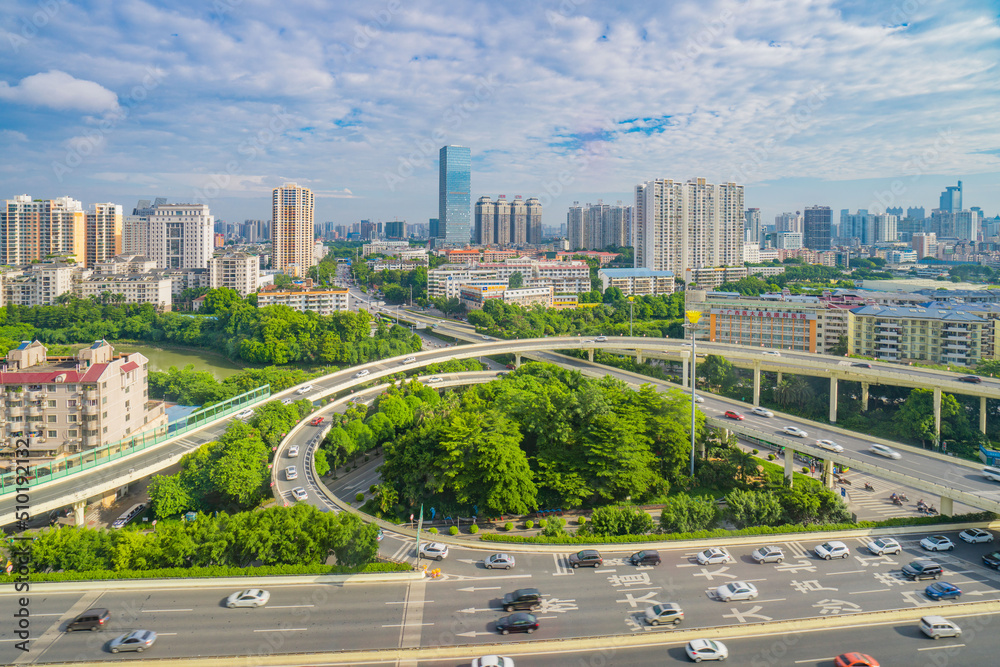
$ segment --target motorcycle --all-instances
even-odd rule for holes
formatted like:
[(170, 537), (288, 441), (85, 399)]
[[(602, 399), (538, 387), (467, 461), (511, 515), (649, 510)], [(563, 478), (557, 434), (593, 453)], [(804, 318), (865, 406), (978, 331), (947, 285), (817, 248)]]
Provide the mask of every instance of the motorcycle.
[(907, 496), (903, 493), (901, 493), (897, 495), (901, 500), (906, 501), (908, 500)]
[(869, 491), (875, 491), (874, 486), (869, 482), (865, 482), (864, 488)]
[(893, 504), (898, 506), (902, 506), (903, 504), (902, 500), (898, 497), (894, 497), (892, 500)]

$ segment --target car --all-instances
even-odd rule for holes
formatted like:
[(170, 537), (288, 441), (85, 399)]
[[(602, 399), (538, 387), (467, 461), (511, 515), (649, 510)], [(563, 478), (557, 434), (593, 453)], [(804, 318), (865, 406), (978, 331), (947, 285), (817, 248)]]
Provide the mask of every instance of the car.
[(751, 408), (751, 412), (756, 415), (769, 418), (774, 416), (773, 412), (765, 408), (759, 406)]
[(935, 582), (925, 588), (925, 593), (927, 597), (935, 601), (947, 599), (957, 599), (961, 597), (962, 592), (960, 588), (948, 582)]
[(780, 352), (772, 350), (768, 350), (763, 352), (763, 355), (780, 357), (781, 356)]
[(677, 625), (684, 619), (684, 613), (679, 604), (675, 603), (656, 604), (646, 609), (643, 615), (646, 622), (651, 626), (666, 625)]
[(983, 563), (988, 567), (996, 570), (1000, 570), (1000, 551), (994, 551), (982, 556)]
[(854, 652), (839, 655), (835, 659), (835, 667), (880, 667), (880, 663), (870, 655)]
[(984, 467), (982, 470), (982, 475), (991, 481), (1000, 482), (1000, 468), (992, 467)]
[(795, 426), (786, 426), (782, 428), (782, 432), (787, 435), (791, 435), (796, 437), (803, 438), (807, 437), (807, 432)]
[(835, 442), (831, 440), (826, 439), (816, 440), (816, 445), (820, 447), (829, 451), (840, 453), (844, 451), (844, 448)]
[(994, 536), (988, 531), (976, 528), (971, 528), (963, 531), (959, 534), (959, 538), (966, 542), (971, 544), (978, 543), (993, 543)]
[(603, 559), (598, 550), (586, 549), (570, 555), (568, 560), (571, 567), (575, 569), (582, 566), (590, 566), (596, 568), (603, 564)]
[(850, 554), (850, 549), (845, 543), (838, 541), (830, 541), (816, 547), (813, 552), (819, 557), (828, 560), (837, 557), (846, 559)]
[(730, 419), (737, 420), (741, 420), (741, 421), (745, 419), (744, 415), (741, 414), (734, 411), (726, 411), (723, 416)]
[(291, 445), (287, 451), (287, 457), (292, 458), (299, 456), (299, 449), (298, 445)]
[(270, 598), (269, 591), (261, 589), (246, 589), (246, 590), (234, 592), (226, 599), (226, 605), (229, 609), (240, 607), (244, 607), (257, 608), (266, 605)]
[(635, 553), (630, 556), (628, 560), (631, 565), (659, 565), (661, 562), (661, 557), (657, 550), (644, 550)]
[(686, 646), (685, 650), (689, 658), (695, 662), (699, 662), (707, 660), (716, 661), (723, 661), (727, 659), (729, 654), (728, 649), (723, 643), (718, 641), (705, 639), (696, 639), (690, 641)]
[(79, 630), (97, 631), (105, 627), (110, 618), (110, 613), (108, 609), (104, 608), (91, 608), (80, 614), (66, 626), (66, 632), (73, 632)]
[(409, 356), (404, 359), (402, 363), (404, 364), (408, 364), (415, 363), (416, 361), (416, 357), (414, 356)]
[(440, 561), (447, 557), (449, 552), (448, 546), (441, 543), (432, 542), (422, 544), (419, 551), (419, 556), (425, 558), (432, 560)]
[(512, 658), (503, 656), (493, 655), (487, 655), (473, 660), (470, 667), (515, 667), (515, 664)]
[(779, 563), (783, 562), (784, 556), (783, 552), (779, 547), (771, 546), (763, 546), (753, 551), (751, 557), (758, 563), (774, 562)]
[(370, 374), (370, 371), (367, 369), (363, 369), (354, 374), (353, 378), (358, 378), (366, 376)]
[(325, 418), (321, 416), (318, 416), (311, 420), (310, 423), (311, 426), (319, 426), (323, 424)]
[(314, 390), (314, 385), (308, 384), (303, 386), (296, 390), (296, 394), (302, 395)]
[(440, 383), (444, 381), (441, 377), (435, 376), (436, 377), (431, 377), (426, 380), (427, 383)]
[(957, 378), (958, 381), (978, 384), (982, 382), (982, 380), (979, 376), (973, 375), (967, 375)]
[(901, 546), (894, 538), (879, 538), (868, 542), (866, 547), (869, 552), (878, 556), (886, 554), (899, 554), (901, 551)]
[(694, 398), (694, 402), (697, 403), (704, 403), (704, 399), (705, 400), (702, 396), (695, 394)]
[(295, 466), (289, 466), (285, 468), (285, 477), (286, 481), (291, 481), (297, 479), (298, 474)]
[(870, 369), (872, 368), (872, 364), (863, 362), (859, 362), (857, 363), (852, 363), (851, 365), (852, 367)]
[(147, 630), (135, 630), (135, 631), (122, 635), (112, 640), (109, 644), (109, 648), (110, 652), (115, 654), (126, 651), (142, 652), (151, 647), (155, 643), (157, 634), (153, 631)]
[(308, 494), (303, 487), (296, 487), (292, 489), (291, 493), (294, 499), (299, 501), (303, 501), (308, 499)]
[(505, 612), (522, 611), (532, 611), (542, 606), (542, 595), (538, 589), (530, 588), (526, 588), (517, 590), (504, 596), (502, 602), (502, 606)]
[(280, 402), (284, 405), (289, 405), (293, 403), (295, 401), (291, 398), (285, 398)]
[(253, 416), (254, 412), (252, 409), (246, 409), (239, 412), (235, 415), (236, 419), (246, 420)]
[(123, 528), (145, 510), (145, 504), (139, 503), (126, 510), (112, 525), (113, 529)]
[(939, 564), (928, 559), (919, 559), (911, 562), (904, 566), (901, 571), (904, 576), (915, 581), (923, 579), (940, 579), (943, 573), (943, 567)]
[(943, 551), (951, 551), (955, 548), (955, 544), (947, 537), (942, 535), (936, 535), (932, 536), (928, 536), (920, 541), (920, 545), (923, 549), (934, 552)]
[(605, 342), (608, 340), (606, 336), (602, 335), (600, 336), (595, 337), (594, 341), (597, 342)]
[(537, 619), (533, 614), (527, 613), (516, 613), (509, 616), (499, 619), (496, 624), (496, 628), (499, 633), (506, 636), (512, 632), (525, 632), (530, 634), (537, 630), (539, 626)]
[(960, 637), (962, 633), (961, 629), (958, 625), (939, 615), (922, 617), (920, 623), (920, 629), (926, 635), (936, 640), (942, 637)]
[(508, 570), (515, 566), (515, 557), (512, 555), (501, 553), (493, 554), (484, 559), (484, 564), (487, 569), (503, 569)]
[(869, 450), (872, 453), (888, 458), (896, 460), (900, 459), (901, 457), (900, 453), (887, 446), (879, 444), (872, 444)]
[(758, 592), (756, 588), (752, 583), (739, 581), (735, 581), (719, 586), (716, 590), (716, 595), (721, 601), (728, 602), (734, 600), (753, 600), (758, 596)]
[(482, 335), (481, 338), (483, 340), (487, 341), (491, 340), (490, 336), (486, 335)]
[(701, 565), (729, 563), (734, 562), (734, 558), (724, 549), (712, 547), (701, 552), (696, 556), (697, 562)]
[(383, 540), (385, 536), (384, 530), (380, 527), (378, 528), (377, 537), (377, 541), (379, 542), (383, 541)]

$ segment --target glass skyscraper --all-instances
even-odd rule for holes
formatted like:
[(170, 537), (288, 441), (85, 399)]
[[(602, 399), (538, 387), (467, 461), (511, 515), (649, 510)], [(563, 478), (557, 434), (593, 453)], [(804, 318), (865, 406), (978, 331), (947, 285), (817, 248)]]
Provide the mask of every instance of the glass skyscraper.
[(439, 160), (439, 226), (438, 237), (446, 244), (466, 245), (470, 242), (472, 229), (471, 220), (471, 151), (469, 147), (455, 146), (445, 146), (440, 149)]

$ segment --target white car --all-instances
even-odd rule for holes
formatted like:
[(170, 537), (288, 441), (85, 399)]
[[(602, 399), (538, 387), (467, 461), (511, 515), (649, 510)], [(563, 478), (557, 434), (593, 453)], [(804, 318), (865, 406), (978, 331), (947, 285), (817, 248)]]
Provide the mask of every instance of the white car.
[(289, 398), (285, 398), (280, 402), (284, 405), (289, 405), (293, 403), (293, 399)]
[(605, 342), (608, 340), (606, 336), (600, 335), (602, 336), (599, 336), (595, 337), (594, 341), (597, 342)]
[(228, 597), (226, 601), (227, 608), (248, 607), (255, 608), (265, 606), (270, 599), (270, 594), (267, 590), (257, 589), (247, 589), (247, 590), (235, 592)]
[(784, 434), (790, 435), (801, 438), (807, 437), (808, 433), (801, 429), (795, 426), (786, 426), (781, 429)]
[(235, 415), (236, 419), (246, 420), (253, 416), (254, 412), (252, 409), (246, 409), (239, 412)]
[(781, 356), (780, 352), (771, 350), (763, 351), (763, 355), (780, 357)]
[(733, 557), (725, 550), (718, 548), (709, 548), (699, 553), (696, 558), (697, 562), (702, 565), (726, 563), (734, 562)]
[(896, 460), (900, 459), (901, 457), (900, 453), (887, 446), (879, 444), (873, 444), (869, 449), (869, 451), (875, 454), (888, 458)]
[(487, 655), (473, 660), (470, 667), (515, 667), (515, 664), (512, 658), (503, 656), (493, 655)]
[(694, 402), (697, 403), (704, 403), (704, 399), (705, 400), (702, 396), (695, 394), (694, 398)]
[(308, 495), (306, 491), (303, 487), (296, 487), (291, 490), (292, 495), (295, 499), (299, 501), (303, 501), (308, 499)]
[(959, 535), (960, 539), (970, 544), (979, 543), (992, 543), (994, 538), (991, 532), (981, 529), (975, 528), (971, 528), (961, 532)]
[(814, 552), (817, 556), (826, 560), (830, 560), (833, 558), (842, 558), (846, 559), (850, 553), (850, 549), (845, 543), (838, 541), (831, 541), (815, 547)]
[(404, 359), (402, 363), (405, 364), (409, 364), (417, 362), (415, 356), (409, 356)]
[(515, 566), (515, 559), (513, 555), (499, 553), (488, 556), (484, 561), (485, 569), (503, 569), (508, 570)]
[(354, 378), (358, 378), (366, 376), (370, 373), (368, 369), (363, 369), (354, 374)]
[(840, 453), (844, 451), (844, 448), (835, 442), (831, 440), (825, 439), (820, 439), (822, 440), (817, 440), (816, 445), (824, 449), (835, 452)]
[(444, 544), (431, 542), (423, 544), (420, 546), (419, 556), (428, 559), (440, 561), (447, 557), (449, 550), (448, 546)]
[(901, 551), (901, 546), (894, 538), (880, 538), (870, 541), (866, 546), (867, 550), (875, 555), (880, 556), (887, 553), (892, 554), (899, 554)]
[(287, 481), (291, 481), (297, 479), (297, 471), (295, 466), (288, 466), (285, 470), (285, 477)]
[(929, 536), (921, 540), (919, 545), (926, 550), (936, 552), (941, 551), (950, 551), (954, 549), (955, 545), (948, 537), (941, 535), (937, 535), (933, 536)]
[(487, 341), (491, 340), (490, 336), (486, 335), (482, 335), (481, 338), (483, 340)]
[(758, 596), (758, 592), (756, 588), (752, 583), (739, 581), (735, 581), (719, 586), (716, 591), (717, 597), (724, 602), (728, 602), (734, 600), (753, 600)]
[(689, 658), (695, 662), (699, 662), (708, 660), (717, 661), (723, 661), (727, 659), (729, 654), (727, 647), (721, 642), (713, 640), (703, 639), (696, 639), (688, 642), (685, 650)]
[(754, 407), (749, 411), (756, 415), (769, 418), (774, 416), (773, 412), (765, 408), (761, 407)]
[(444, 380), (440, 377), (436, 376), (434, 377), (429, 378), (425, 381), (428, 383), (440, 383)]
[(296, 458), (299, 454), (299, 449), (298, 445), (291, 445), (287, 451), (287, 458)]
[(774, 562), (779, 563), (783, 562), (784, 556), (783, 552), (779, 547), (773, 546), (763, 546), (753, 551), (751, 556), (755, 562), (760, 563)]
[(313, 385), (307, 384), (297, 390), (295, 394), (302, 395), (314, 390)]

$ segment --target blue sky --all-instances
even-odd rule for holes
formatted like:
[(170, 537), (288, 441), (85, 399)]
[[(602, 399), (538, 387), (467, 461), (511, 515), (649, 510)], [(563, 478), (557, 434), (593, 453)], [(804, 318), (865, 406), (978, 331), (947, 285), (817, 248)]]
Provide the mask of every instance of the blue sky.
[(994, 0), (693, 0), (670, 2), (380, 0), (366, 4), (316, 0), (171, 0), (6, 0), (0, 24), (0, 198), (73, 196), (86, 204), (111, 200), (131, 208), (139, 197), (208, 202), (217, 216), (229, 220), (270, 217), (270, 189), (292, 179), (317, 192), (317, 222), (400, 218), (420, 223), (437, 214), (437, 149), (445, 143), (471, 146), (474, 164), (473, 195), (519, 194), (543, 198), (545, 224), (560, 224), (573, 201), (632, 201), (634, 184), (654, 178), (733, 180), (746, 185), (746, 205), (760, 207), (767, 222), (778, 212), (820, 203), (840, 208), (877, 208), (879, 204), (934, 207), (943, 187), (963, 179), (966, 205), (981, 205), (990, 216), (1000, 213), (1000, 4)]

